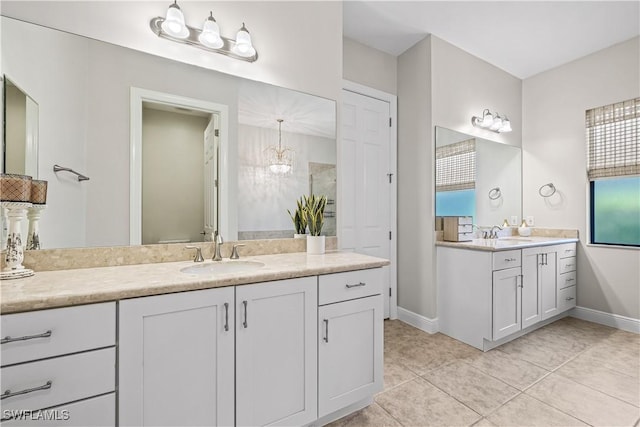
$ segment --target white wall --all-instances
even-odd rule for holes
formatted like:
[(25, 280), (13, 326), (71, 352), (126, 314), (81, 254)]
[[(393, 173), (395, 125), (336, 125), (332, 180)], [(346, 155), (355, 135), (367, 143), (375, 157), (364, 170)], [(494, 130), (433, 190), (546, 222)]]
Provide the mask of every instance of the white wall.
[(234, 38), (243, 21), (249, 30), (259, 57), (255, 63), (248, 63), (158, 38), (150, 29), (148, 24), (153, 17), (165, 15), (171, 1), (131, 1), (123, 2), (103, 1), (10, 1), (2, 0), (2, 15), (63, 30), (202, 67), (298, 90), (338, 100), (342, 74), (342, 3), (330, 1), (232, 1), (208, 2), (180, 0), (179, 5), (184, 13), (187, 24), (199, 28), (212, 9), (223, 36)]
[[(516, 146), (521, 146), (522, 115), (521, 110), (522, 99), (521, 80), (484, 61), (434, 36), (431, 36), (416, 44), (398, 58), (399, 135), (398, 148), (398, 258), (398, 290), (399, 306), (415, 313), (432, 319), (437, 317), (436, 296), (434, 230), (434, 148), (435, 126), (440, 126), (486, 139)], [(471, 126), (471, 116), (481, 114), (484, 107), (507, 115), (512, 122), (513, 133), (499, 134)]]
[(434, 236), (434, 198), (433, 194), (434, 158), (432, 111), (431, 98), (431, 41), (429, 36), (415, 45), (398, 57), (398, 267), (398, 306), (418, 314), (429, 317), (435, 317), (436, 307), (433, 267), (435, 254), (433, 242)]
[(245, 125), (238, 125), (238, 193), (237, 197), (238, 215), (238, 232), (257, 231), (290, 230), (293, 238), (293, 224), (286, 210), (287, 208), (293, 212), (296, 208), (296, 201), (303, 195), (309, 194), (309, 162), (336, 164), (336, 142), (332, 139), (282, 131), (282, 145), (294, 149), (294, 168), (292, 174), (284, 177), (271, 174), (268, 170), (266, 159), (267, 148), (278, 143), (278, 130)]
[(142, 145), (142, 238), (142, 244), (151, 244), (169, 240), (186, 240), (194, 242), (203, 241), (204, 237), (200, 234), (204, 229), (204, 132), (209, 122), (209, 118), (143, 108)]
[(343, 38), (343, 78), (350, 81), (354, 82), (392, 94), (396, 95), (398, 84), (397, 67), (398, 59), (394, 56), (370, 47), (348, 38)]
[(26, 132), (26, 95), (15, 86), (7, 84), (5, 94), (5, 143), (6, 141), (5, 151), (6, 173), (19, 174), (25, 174)]
[[(585, 110), (596, 107), (640, 96), (640, 45), (638, 37), (525, 80), (523, 86), (523, 113), (527, 119), (523, 131), (523, 183), (524, 215), (534, 215), (536, 226), (545, 227), (578, 229), (580, 234), (580, 247), (578, 253), (578, 274), (577, 305), (619, 315), (640, 318), (640, 251), (636, 249), (602, 248), (588, 245), (588, 184), (586, 169)], [(560, 196), (547, 203), (538, 193), (538, 187), (549, 182), (554, 183)]]

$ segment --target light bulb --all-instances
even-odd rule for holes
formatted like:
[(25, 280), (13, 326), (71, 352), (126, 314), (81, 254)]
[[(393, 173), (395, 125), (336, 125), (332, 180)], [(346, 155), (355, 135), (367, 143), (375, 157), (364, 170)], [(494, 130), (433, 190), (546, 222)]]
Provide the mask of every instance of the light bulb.
[(502, 125), (498, 131), (501, 132), (511, 132), (512, 130), (509, 119), (505, 117), (506, 118), (502, 121)]
[(250, 57), (255, 55), (255, 50), (252, 45), (251, 37), (243, 22), (242, 27), (237, 33), (235, 44), (232, 50), (236, 54), (243, 57)]
[(199, 41), (204, 45), (210, 48), (217, 49), (221, 48), (224, 43), (220, 36), (220, 32), (219, 27), (212, 15), (212, 12), (210, 12), (210, 16), (205, 20), (201, 34), (199, 36)]
[(170, 5), (167, 11), (166, 17), (161, 26), (162, 30), (171, 36), (174, 37), (183, 39), (189, 37), (189, 31), (185, 24), (184, 16), (180, 8), (177, 4), (177, 0), (174, 3)]
[(480, 126), (486, 128), (490, 127), (493, 123), (493, 117), (490, 111), (487, 108), (483, 114), (482, 120), (480, 124)]
[(497, 113), (495, 118), (494, 118), (492, 123), (490, 127), (490, 130), (496, 131), (500, 129), (502, 126), (503, 122), (501, 118)]

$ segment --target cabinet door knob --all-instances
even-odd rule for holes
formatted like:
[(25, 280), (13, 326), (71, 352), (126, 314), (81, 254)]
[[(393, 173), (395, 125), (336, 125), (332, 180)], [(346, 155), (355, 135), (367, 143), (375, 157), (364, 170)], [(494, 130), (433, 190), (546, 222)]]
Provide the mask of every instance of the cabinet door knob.
[(13, 338), (9, 336), (4, 337), (0, 340), (0, 344), (5, 344), (18, 341), (24, 341), (33, 339), (44, 338), (50, 337), (53, 331), (49, 330), (45, 332), (40, 334), (38, 334), (25, 336)]
[(350, 288), (366, 286), (366, 283), (362, 282), (358, 282), (360, 283), (349, 285), (351, 284), (346, 284), (346, 288)]
[(229, 331), (229, 303), (224, 303), (225, 313), (225, 322), (224, 329), (225, 331)]
[(327, 344), (329, 341), (329, 320), (327, 319), (323, 319), (323, 321), (325, 325), (325, 335), (323, 339)]

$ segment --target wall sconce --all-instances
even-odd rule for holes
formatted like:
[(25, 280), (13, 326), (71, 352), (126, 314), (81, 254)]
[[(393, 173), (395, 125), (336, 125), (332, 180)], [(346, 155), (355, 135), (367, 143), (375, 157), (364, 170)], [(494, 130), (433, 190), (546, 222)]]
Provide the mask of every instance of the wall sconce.
[(473, 116), (471, 120), (473, 126), (479, 127), (499, 133), (507, 132), (511, 132), (512, 130), (509, 119), (506, 116), (502, 117), (496, 112), (495, 118), (492, 114), (487, 108), (483, 112), (482, 117)]
[(185, 24), (184, 16), (176, 0), (169, 7), (165, 18), (159, 17), (153, 18), (150, 22), (151, 30), (158, 36), (179, 43), (191, 45), (207, 51), (218, 53), (237, 59), (252, 62), (257, 61), (258, 55), (252, 44), (251, 37), (244, 23), (237, 33), (235, 40), (221, 36), (219, 27), (211, 12), (209, 17), (205, 19), (202, 29), (191, 27)]

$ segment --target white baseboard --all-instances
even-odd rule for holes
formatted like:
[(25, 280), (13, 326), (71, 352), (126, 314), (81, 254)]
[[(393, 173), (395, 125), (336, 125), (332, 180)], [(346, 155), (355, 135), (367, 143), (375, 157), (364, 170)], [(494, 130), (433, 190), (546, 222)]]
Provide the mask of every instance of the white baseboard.
[(600, 311), (584, 307), (580, 307), (578, 306), (573, 309), (570, 314), (572, 317), (604, 325), (638, 334), (640, 334), (640, 319), (632, 318)]
[(397, 311), (398, 319), (408, 324), (428, 333), (433, 334), (439, 332), (438, 319), (431, 319), (421, 315), (415, 313), (405, 309), (401, 307), (397, 307)]

